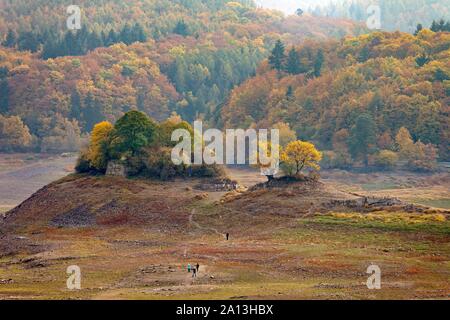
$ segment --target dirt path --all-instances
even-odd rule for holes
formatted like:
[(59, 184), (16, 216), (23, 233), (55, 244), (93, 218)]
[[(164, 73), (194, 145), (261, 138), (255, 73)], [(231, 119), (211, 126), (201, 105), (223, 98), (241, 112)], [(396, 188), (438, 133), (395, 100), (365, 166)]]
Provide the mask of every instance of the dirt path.
[(193, 274), (191, 270), (191, 272), (186, 274), (185, 279), (183, 283), (185, 286), (189, 286), (194, 284), (195, 283), (197, 279), (199, 279), (207, 277), (207, 272), (206, 274), (207, 266), (205, 266), (201, 265), (197, 274), (197, 277), (193, 277)]
[(189, 224), (192, 225), (201, 230), (212, 231), (218, 235), (223, 236), (223, 233), (220, 233), (216, 228), (208, 227), (203, 227), (198, 224), (198, 223), (194, 221), (194, 215), (196, 214), (196, 210), (194, 209), (193, 208), (189, 217)]

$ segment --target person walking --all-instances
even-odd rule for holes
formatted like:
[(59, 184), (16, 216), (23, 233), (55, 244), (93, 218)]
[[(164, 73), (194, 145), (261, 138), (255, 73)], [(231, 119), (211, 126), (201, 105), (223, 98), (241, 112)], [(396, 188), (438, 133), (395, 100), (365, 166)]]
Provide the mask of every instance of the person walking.
[(196, 278), (197, 274), (196, 276), (196, 270), (194, 267), (192, 270), (193, 272), (192, 277), (195, 278)]
[(196, 272), (199, 273), (199, 268), (200, 266), (197, 262), (196, 267)]
[(226, 233), (226, 239), (228, 242), (229, 238), (229, 233)]
[(191, 266), (189, 263), (187, 266), (188, 273), (192, 272), (191, 271)]

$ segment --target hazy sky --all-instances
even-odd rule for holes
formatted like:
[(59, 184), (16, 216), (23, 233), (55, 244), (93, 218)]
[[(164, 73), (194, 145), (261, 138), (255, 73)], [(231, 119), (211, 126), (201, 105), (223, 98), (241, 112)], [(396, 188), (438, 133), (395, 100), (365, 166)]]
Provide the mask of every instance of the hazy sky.
[(283, 11), (287, 14), (291, 14), (295, 13), (296, 9), (299, 8), (305, 9), (312, 5), (314, 6), (326, 4), (330, 2), (330, 0), (254, 0), (257, 4), (267, 8), (276, 9)]

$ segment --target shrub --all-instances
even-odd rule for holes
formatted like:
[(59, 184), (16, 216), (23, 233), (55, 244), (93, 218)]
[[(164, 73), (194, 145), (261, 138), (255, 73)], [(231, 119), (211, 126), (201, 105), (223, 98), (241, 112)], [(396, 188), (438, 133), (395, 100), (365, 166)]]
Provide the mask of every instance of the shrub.
[(75, 171), (78, 173), (87, 173), (91, 171), (90, 161), (89, 161), (88, 157), (88, 153), (86, 150), (82, 150), (84, 151), (81, 151), (75, 167)]
[(408, 165), (411, 169), (419, 171), (434, 171), (437, 166), (437, 149), (434, 145), (430, 144), (424, 144), (419, 141), (415, 145), (416, 149), (416, 153), (415, 157), (408, 162)]
[(60, 116), (56, 116), (56, 122), (55, 127), (49, 131), (47, 136), (42, 139), (41, 146), (41, 152), (69, 152), (79, 150), (81, 142), (80, 137), (80, 129), (77, 120), (69, 120)]
[(127, 170), (127, 174), (130, 176), (137, 176), (141, 174), (146, 170), (145, 155), (146, 154), (138, 154), (140, 155), (131, 156), (127, 157), (125, 163)]
[(398, 133), (396, 139), (397, 144), (400, 156), (401, 159), (407, 161), (407, 168), (414, 170), (421, 171), (432, 171), (436, 169), (437, 165), (437, 149), (434, 145), (430, 144), (424, 144), (419, 140), (415, 144), (411, 137), (408, 130), (405, 128), (401, 128)]
[(218, 165), (193, 165), (191, 168), (192, 176), (197, 177), (218, 177), (226, 175), (222, 167)]
[(351, 167), (352, 163), (352, 159), (348, 153), (331, 151), (325, 151), (324, 150), (322, 159), (320, 163), (321, 166), (326, 169), (331, 169), (335, 168), (344, 169)]
[(178, 174), (179, 175), (183, 175), (183, 165), (175, 166), (171, 159), (171, 148), (150, 148), (145, 151), (145, 158), (144, 162), (145, 168), (143, 174), (146, 176), (159, 178), (163, 180), (167, 180), (174, 177)]
[(394, 152), (389, 150), (381, 150), (380, 152), (375, 155), (374, 160), (375, 165), (384, 169), (391, 169), (395, 167), (399, 159), (398, 155)]
[(25, 150), (31, 146), (32, 142), (32, 137), (27, 126), (23, 122), (20, 117), (14, 116), (9, 117), (5, 117), (0, 114), (0, 151), (16, 151)]
[(158, 129), (158, 134), (156, 139), (156, 144), (163, 147), (171, 147), (175, 146), (178, 142), (172, 142), (171, 140), (172, 132), (177, 129), (184, 129), (190, 132), (192, 138), (194, 135), (194, 131), (191, 125), (187, 122), (182, 120), (177, 115), (172, 115), (172, 117), (161, 123)]

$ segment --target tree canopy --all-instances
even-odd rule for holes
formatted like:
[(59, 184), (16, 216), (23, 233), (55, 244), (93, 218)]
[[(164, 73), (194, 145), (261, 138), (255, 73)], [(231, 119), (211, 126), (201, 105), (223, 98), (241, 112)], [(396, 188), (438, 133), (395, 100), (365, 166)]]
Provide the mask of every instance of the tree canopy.
[(302, 141), (293, 141), (288, 144), (283, 150), (281, 156), (281, 160), (283, 164), (283, 167), (287, 174), (295, 176), (299, 174), (305, 168), (310, 168), (316, 170), (320, 169), (319, 163), (322, 158), (322, 154), (316, 148), (313, 143)]
[[(450, 32), (434, 32), (425, 28), (416, 35), (402, 33), (376, 32), (356, 37), (348, 37), (339, 42), (331, 40), (326, 42), (308, 41), (290, 50), (284, 71), (274, 70), (268, 59), (261, 64), (256, 75), (235, 88), (221, 111), (221, 119), (225, 127), (270, 127), (280, 122), (289, 123), (299, 139), (312, 142), (325, 153), (327, 161), (332, 158), (335, 165), (345, 167), (352, 165), (372, 165), (382, 150), (396, 151), (393, 141), (400, 128), (407, 128), (414, 143), (419, 142), (437, 148), (439, 153), (427, 152), (443, 161), (450, 160), (449, 110), (450, 74), (448, 50), (450, 43)], [(293, 72), (295, 66), (303, 70), (299, 73)], [(321, 63), (320, 74), (316, 71)]]
[[(284, 17), (275, 11), (255, 8), (252, 1), (152, 0), (132, 0), (123, 2), (98, 0), (82, 1), (82, 30), (67, 30), (65, 24), (67, 16), (65, 4), (47, 0), (32, 1), (18, 0), (8, 2), (6, 11), (0, 9), (0, 115), (19, 117), (32, 135), (34, 143), (14, 149), (58, 152), (77, 147), (78, 143), (72, 135), (79, 134), (78, 141), (90, 132), (96, 123), (106, 120), (113, 123), (129, 110), (139, 110), (159, 121), (166, 119), (172, 112), (176, 112), (189, 122), (201, 118), (211, 122), (220, 121), (221, 108), (227, 100), (232, 89), (254, 75), (261, 61), (268, 57), (276, 41), (280, 39), (295, 44), (309, 38), (324, 38), (358, 34), (364, 31), (359, 25), (341, 21), (309, 17)], [(64, 128), (71, 128), (71, 138), (67, 137)]]
[(130, 153), (132, 157), (145, 146), (147, 146), (151, 144), (155, 138), (156, 124), (148, 117), (144, 113), (137, 111), (129, 111), (116, 122), (111, 140), (111, 153), (116, 155), (119, 154), (125, 154)]

